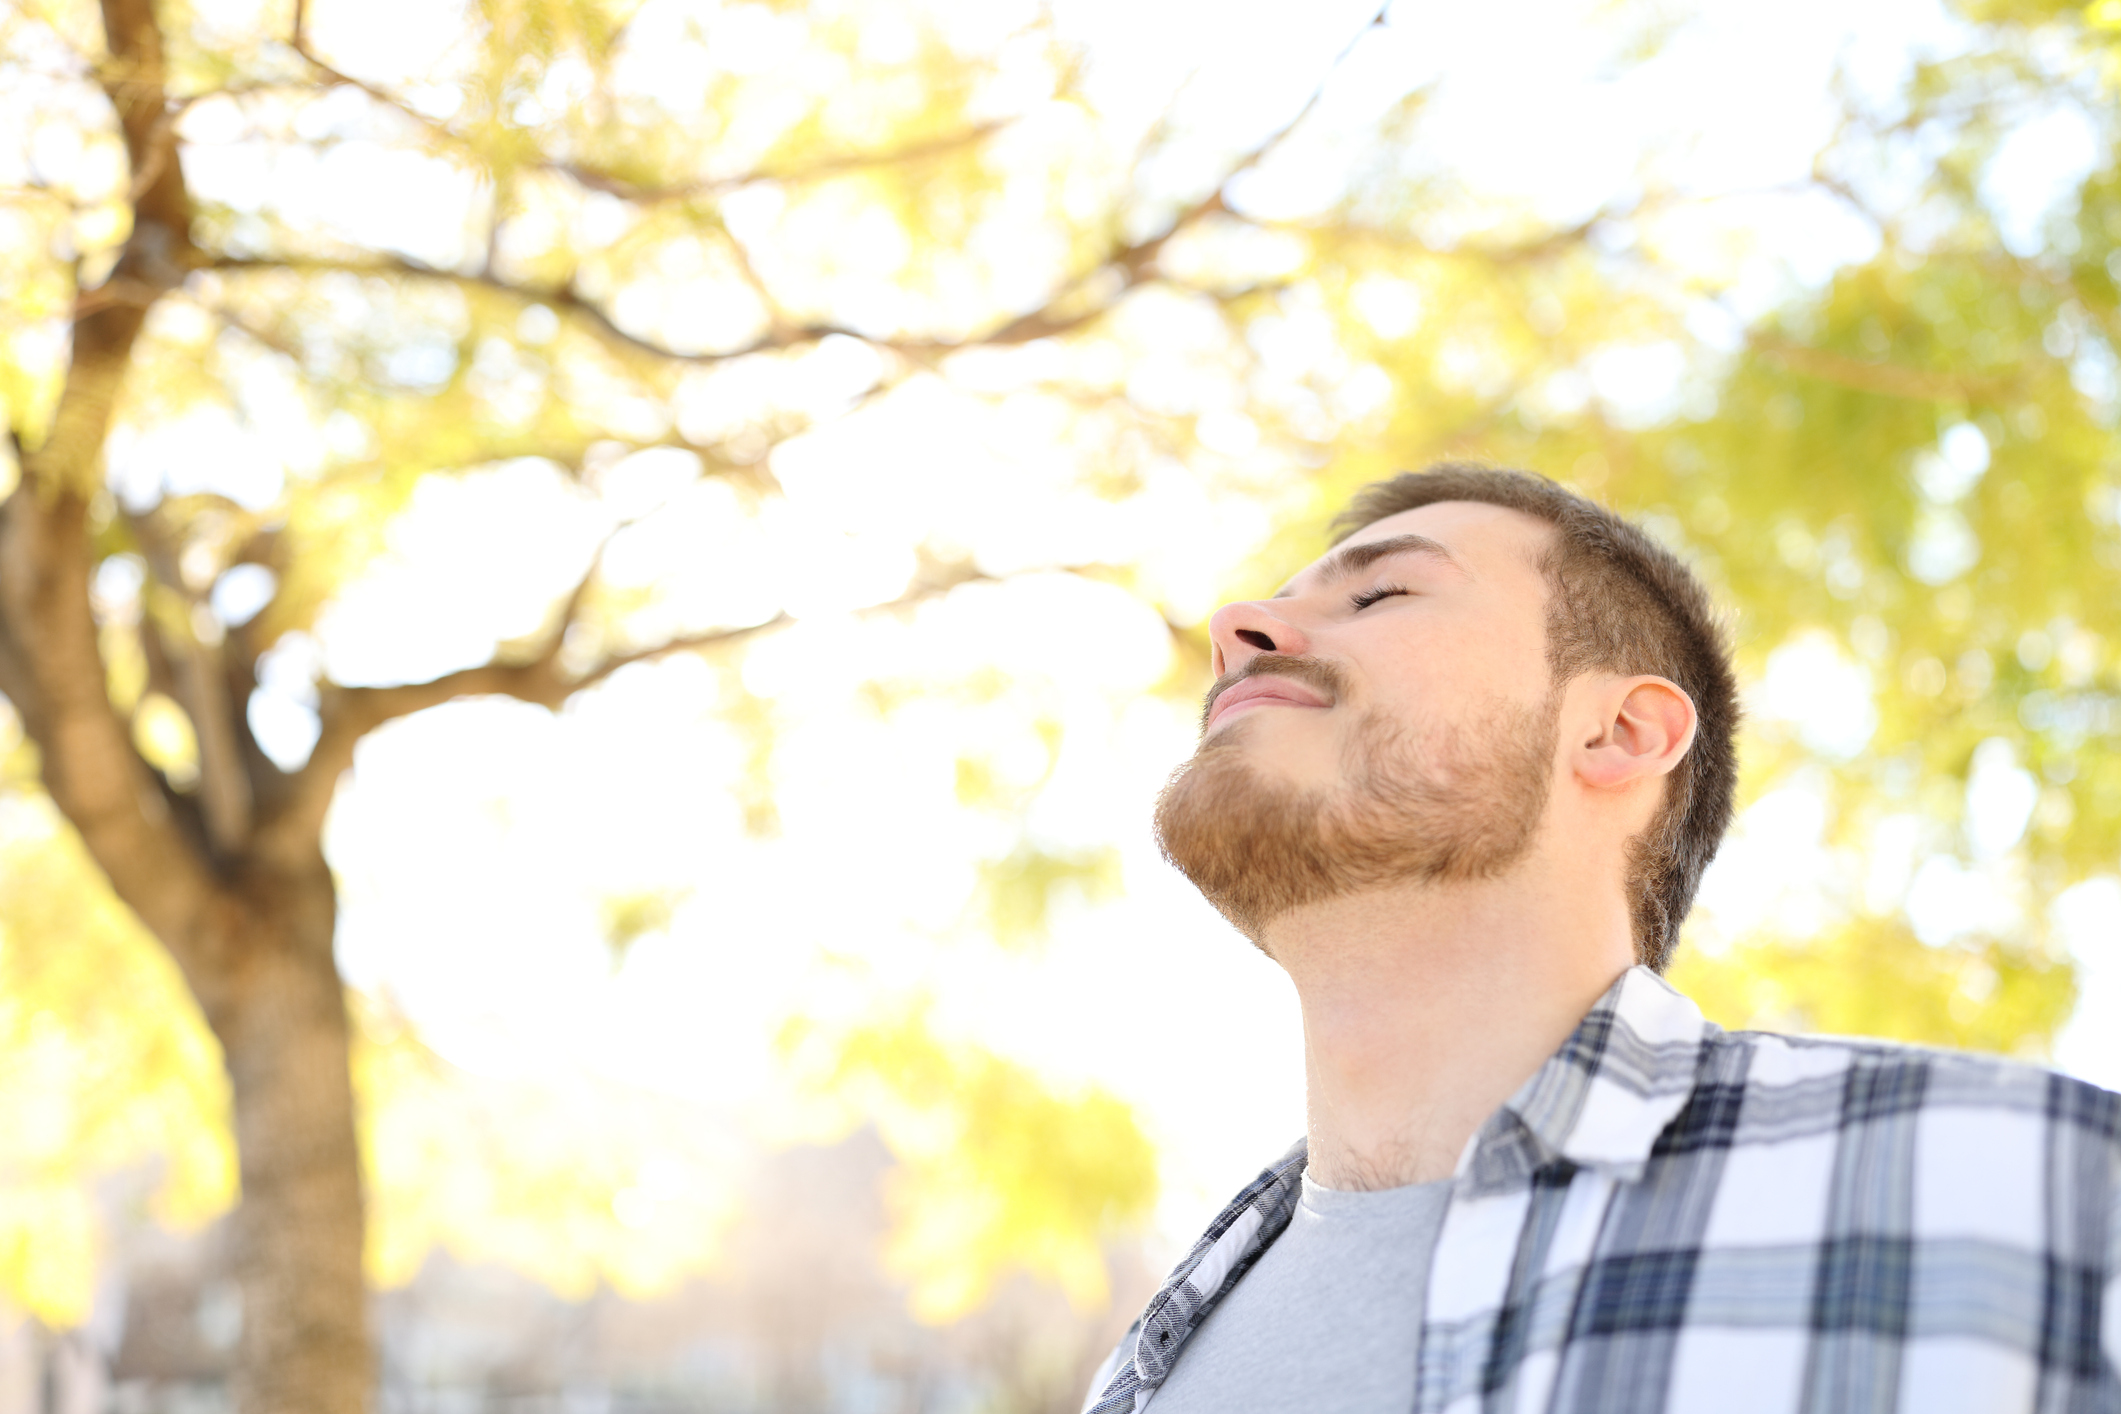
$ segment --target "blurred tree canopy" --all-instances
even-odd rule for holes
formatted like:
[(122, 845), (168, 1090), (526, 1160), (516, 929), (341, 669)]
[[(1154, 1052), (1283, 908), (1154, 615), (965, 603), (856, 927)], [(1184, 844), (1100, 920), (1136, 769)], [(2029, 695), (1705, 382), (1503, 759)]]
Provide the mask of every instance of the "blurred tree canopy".
[[(782, 828), (784, 701), (762, 684), (759, 654), (832, 612), (890, 632), (1006, 589), (1124, 597), (1155, 631), (1144, 680), (1177, 705), (1205, 686), (1204, 610), (1307, 559), (1350, 489), (1396, 469), (1463, 455), (1543, 469), (1646, 519), (1723, 591), (1755, 697), (1737, 853), (1792, 818), (1811, 869), (1795, 898), (1710, 893), (1676, 974), (1720, 1021), (1838, 1029), (2041, 1055), (2076, 995), (2048, 903), (2121, 856), (2114, 643), (2121, 493), (2113, 442), (2121, 221), (2112, 7), (1965, 0), (1966, 51), (1922, 64), (1889, 103), (1856, 92), (1805, 187), (1870, 242), (1825, 282), (1748, 283), (1756, 257), (1701, 193), (1649, 179), (1566, 221), (1491, 201), (1430, 161), (1422, 88), (1353, 123), (1331, 103), (1348, 61), (1390, 40), (1391, 12), (1352, 16), (1288, 90), (1204, 127), (1179, 98), (1148, 118), (1115, 116), (1089, 61), (1036, 4), (509, 0), (377, 14), (346, 4), (42, 0), (0, 18), (8, 203), (0, 222), (0, 391), (17, 456), (0, 526), (0, 683), (18, 722), (0, 821), (0, 1106), (27, 1136), (0, 1179), (0, 1284), (48, 1321), (79, 1319), (97, 1239), (87, 1184), (158, 1155), (160, 1211), (195, 1222), (243, 1195), (245, 1408), (357, 1408), (365, 1395), (361, 1276), (401, 1281), (434, 1244), (523, 1264), (563, 1289), (652, 1286), (710, 1258), (723, 1214), (677, 1169), (644, 1178), (639, 1136), (670, 1124), (654, 1102), (589, 1102), (538, 1140), (540, 1098), (464, 1084), (376, 997), (345, 1004), (332, 957), (337, 882), (323, 852), (328, 808), (369, 732), (469, 696), (559, 707), (695, 654), (741, 764), (727, 793), (751, 837)], [(904, 1163), (897, 1261), (931, 1317), (961, 1313), (1012, 1265), (1099, 1300), (1104, 1240), (1143, 1218), (1156, 1189), (1152, 1148), (1123, 1103), (940, 1032), (916, 997), (885, 996), (867, 1016), (790, 1032), (789, 1061), (875, 1120)], [(958, 928), (1035, 950), (1055, 908), (1113, 898), (1124, 881), (1110, 845), (1035, 827), (1071, 744), (998, 645), (987, 662), (863, 660), (860, 700), (885, 728), (999, 706), (1015, 725), (984, 740), (954, 727), (941, 790), (968, 821)], [(401, 633), (474, 618), (468, 649), (354, 663), (332, 624), (410, 552), (402, 528), (448, 486), (553, 516), (566, 552), (511, 580), (478, 530), (418, 550), (445, 565)], [(2028, 230), (1993, 188), (2030, 120), (2061, 114), (2096, 136), (2090, 170)], [(594, 928), (616, 964), (682, 906), (653, 887), (611, 897)], [(1360, 154), (1331, 201), (1274, 200), (1273, 182), (1336, 144)], [(1106, 528), (1024, 550), (991, 527), (1013, 520)], [(789, 509), (809, 477), (845, 503), (821, 529)], [(806, 610), (816, 566), (872, 586)]]
[(833, 1037), (797, 1019), (782, 1037), (784, 1050), (819, 1090), (877, 1121), (905, 1167), (892, 1197), (899, 1225), (887, 1259), (911, 1281), (913, 1309), (929, 1319), (951, 1320), (976, 1307), (1002, 1274), (1016, 1267), (1053, 1281), (1080, 1307), (1101, 1307), (1109, 1293), (1103, 1254), (1083, 1235), (1120, 1232), (1145, 1219), (1156, 1189), (1155, 1155), (1124, 1104), (1100, 1089), (1078, 1096), (1056, 1095), (1029, 1069), (981, 1050), (941, 1043), (919, 1006)]

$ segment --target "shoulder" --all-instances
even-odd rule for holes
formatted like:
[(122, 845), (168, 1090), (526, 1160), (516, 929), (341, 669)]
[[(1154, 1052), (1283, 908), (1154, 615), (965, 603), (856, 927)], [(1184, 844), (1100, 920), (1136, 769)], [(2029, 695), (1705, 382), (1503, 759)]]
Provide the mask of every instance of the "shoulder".
[(2056, 1159), (2058, 1145), (2070, 1148), (2069, 1162), (2080, 1172), (2105, 1165), (2108, 1180), (2121, 1171), (2121, 1095), (2035, 1064), (2004, 1058), (1867, 1038), (1711, 1031), (1705, 1039), (1695, 1098), (1716, 1100), (1739, 1142), (1790, 1139), (1829, 1132), (1893, 1144), (1898, 1136), (1915, 1142), (1917, 1159), (1931, 1149), (1937, 1162), (2032, 1146)]
[(2121, 1107), (2121, 1095), (2034, 1063), (2005, 1057), (1867, 1037), (1786, 1034), (1760, 1031), (1727, 1032), (1711, 1026), (1704, 1048), (1707, 1065), (1719, 1070), (1740, 1067), (1748, 1085), (1783, 1086), (1832, 1077), (1889, 1078), (1903, 1088), (1918, 1087), (1926, 1100), (1950, 1104), (1993, 1105), (2008, 1109), (2045, 1106), (2059, 1096), (2096, 1112)]

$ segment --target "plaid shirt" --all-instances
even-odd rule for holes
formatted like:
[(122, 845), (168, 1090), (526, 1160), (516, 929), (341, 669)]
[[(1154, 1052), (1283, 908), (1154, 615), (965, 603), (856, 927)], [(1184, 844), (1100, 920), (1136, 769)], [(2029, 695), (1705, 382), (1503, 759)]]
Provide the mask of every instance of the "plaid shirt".
[[(1414, 1407), (1421, 1414), (1655, 1414), (1898, 1411), (1908, 1414), (2121, 1412), (2121, 1096), (2031, 1066), (1887, 1043), (1723, 1032), (1654, 974), (1638, 966), (1620, 978), (1559, 1050), (1472, 1139), (1457, 1169), (1429, 1280)], [(1094, 1381), (1085, 1414), (1143, 1410), (1208, 1314), (1290, 1222), (1307, 1156), (1301, 1142), (1228, 1205), (1155, 1296)], [(1390, 1353), (1350, 1349), (1342, 1359), (1387, 1358)]]

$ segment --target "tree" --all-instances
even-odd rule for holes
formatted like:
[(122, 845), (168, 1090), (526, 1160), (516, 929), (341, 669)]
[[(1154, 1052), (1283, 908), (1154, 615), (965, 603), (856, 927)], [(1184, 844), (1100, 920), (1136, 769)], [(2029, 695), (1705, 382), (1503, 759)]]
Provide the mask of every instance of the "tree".
[[(2076, 1000), (2070, 961), (2052, 934), (2048, 903), (2087, 878), (2111, 872), (2121, 847), (2111, 715), (2117, 564), (2113, 443), (2113, 91), (2099, 76), (2102, 42), (2075, 7), (1970, 5), (1982, 39), (1975, 53), (1918, 66), (1900, 112), (1855, 111), (1821, 175), (1878, 233), (1877, 255), (1753, 330), (1723, 385), (1715, 419), (1681, 419), (1636, 441), (1625, 484), (1643, 502), (1675, 504), (1746, 610), (1748, 635), (1778, 648), (1824, 632), (1872, 681), (1877, 725), (1858, 751), (1806, 743), (1784, 726), (1769, 751), (1807, 756), (1830, 770), (1828, 839), (1872, 856), (1898, 830), (1946, 875), (1986, 879), (2003, 907), (1957, 920), (1909, 916), (1890, 888), (1877, 898), (1843, 882), (1842, 915), (1799, 960), (1784, 942), (1759, 938), (1698, 975), (1705, 985), (1754, 991), (1733, 1009), (1808, 1017), (1816, 1025), (2040, 1054)], [(2045, 209), (2008, 206), (1995, 188), (2027, 149), (2013, 148), (2033, 116), (2083, 123), (2088, 170)], [(1918, 144), (1947, 155), (1908, 186), (1904, 154)], [(1763, 994), (1760, 979), (1781, 978), (1781, 997)], [(1729, 524), (1700, 525), (1727, 506)]]
[[(763, 451), (807, 420), (804, 406), (754, 400), (724, 426), (669, 415), (694, 375), (867, 352), (829, 404), (872, 396), (955, 349), (1018, 346), (1088, 325), (1132, 289), (1170, 278), (1158, 263), (1167, 243), (1221, 209), (1223, 187), (1259, 150), (1131, 240), (1105, 212), (1075, 223), (1043, 297), (1013, 307), (982, 290), (964, 242), (1002, 198), (983, 151), (1012, 116), (980, 83), (988, 57), (910, 12), (885, 16), (910, 36), (898, 62), (854, 65), (863, 25), (831, 11), (776, 16), (826, 72), (799, 113), (763, 111), (762, 85), (727, 75), (690, 102), (629, 86), (626, 63), (689, 34), (631, 35), (623, 8), (534, 1), (485, 5), (438, 84), (370, 79), (339, 65), (302, 0), (259, 33), (233, 36), (154, 0), (109, 0), (98, 16), (75, 5), (18, 13), (8, 26), (17, 61), (80, 108), (92, 90), (108, 105), (73, 131), (89, 150), (116, 155), (23, 193), (35, 228), (73, 258), (15, 246), (17, 314), (64, 329), (63, 365), (17, 345), (6, 386), (21, 475), (0, 513), (0, 684), (35, 748), (44, 785), (118, 895), (172, 957), (225, 1059), (242, 1194), (235, 1221), (244, 1307), (238, 1402), (245, 1410), (361, 1408), (367, 1386), (361, 1181), (345, 1002), (333, 955), (335, 885), (319, 837), (337, 783), (366, 732), (463, 695), (500, 694), (553, 708), (635, 662), (733, 644), (778, 621), (701, 625), (630, 642), (622, 599), (599, 586), (595, 557), (537, 634), (483, 665), (399, 685), (317, 685), (315, 743), (275, 760), (253, 726), (261, 660), (284, 635), (307, 628), (339, 582), (380, 549), (378, 527), (421, 477), (535, 454), (587, 479), (611, 452), (656, 445), (690, 454), (704, 476), (756, 479)], [(269, 199), (245, 209), (194, 195), (199, 133), (219, 125), (257, 134), (266, 149), (394, 154), (459, 178), (482, 230), (456, 259), (434, 260), (313, 230)], [(112, 436), (145, 437), (201, 409), (227, 420), (270, 416), (259, 397), (306, 420), (309, 464), (270, 468), (275, 486), (247, 500), (170, 484), (105, 487)], [(916, 240), (902, 255), (906, 309), (841, 314), (830, 277), (738, 236), (736, 196), (778, 191)], [(724, 318), (678, 322), (625, 303), (669, 266), (715, 274)], [(986, 38), (1048, 72), (1043, 104), (1065, 71), (1029, 13), (1019, 30)], [(938, 593), (969, 571), (937, 564), (909, 592)], [(616, 243), (554, 237), (568, 223), (623, 231)], [(264, 603), (230, 611), (227, 595), (247, 582)]]

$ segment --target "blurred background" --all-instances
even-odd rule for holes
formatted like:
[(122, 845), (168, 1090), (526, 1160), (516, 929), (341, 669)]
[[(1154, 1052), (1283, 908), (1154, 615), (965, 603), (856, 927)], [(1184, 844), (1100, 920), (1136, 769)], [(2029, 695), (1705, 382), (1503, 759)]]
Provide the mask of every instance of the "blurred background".
[[(0, 1085), (0, 1414), (219, 1410), (286, 1349), (259, 1338), (238, 1166), (284, 1142), (282, 1110), (243, 1110), (215, 968), (302, 952), (260, 878), (309, 879), (347, 1000), (316, 1046), (345, 1060), (283, 1114), (328, 1116), (351, 1083), (364, 1207), (333, 1219), (363, 1250), (376, 1409), (1065, 1411), (1169, 1260), (1301, 1127), (1300, 1039), (1285, 982), (1157, 859), (1147, 827), (1155, 789), (1192, 746), (1213, 607), (1266, 592), (1323, 548), (1324, 524), (1355, 485), (1448, 456), (1536, 467), (1628, 511), (1695, 562), (1727, 602), (1747, 687), (1742, 812), (1693, 916), (1674, 976), (1721, 1023), (1864, 1033), (2008, 1053), (2121, 1085), (2121, 363), (2121, 4), (2017, 0), (1549, 0), (1511, 5), (1049, 0), (10, 0), (0, 15), (0, 494)], [(227, 902), (218, 953), (156, 911), (171, 888)], [(31, 563), (65, 567), (57, 597), (29, 592)]]

